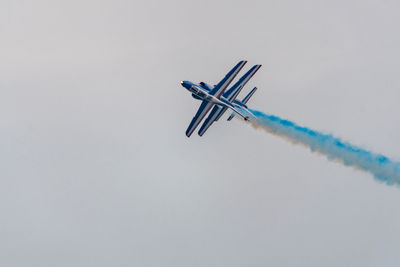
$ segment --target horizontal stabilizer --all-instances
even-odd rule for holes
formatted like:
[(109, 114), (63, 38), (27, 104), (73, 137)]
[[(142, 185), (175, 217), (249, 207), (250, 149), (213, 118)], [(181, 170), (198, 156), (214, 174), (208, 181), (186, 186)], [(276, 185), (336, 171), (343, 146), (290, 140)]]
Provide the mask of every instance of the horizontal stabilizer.
[(242, 101), (244, 104), (247, 104), (248, 101), (253, 95), (256, 91), (257, 89), (257, 87), (254, 87), (249, 93)]
[[(254, 87), (249, 93), (249, 94), (245, 96), (241, 102), (245, 105), (246, 105), (246, 104), (253, 95), (257, 89), (257, 87)], [(232, 113), (228, 118), (227, 120), (229, 121), (233, 119), (232, 118), (235, 116), (235, 112), (232, 112)]]

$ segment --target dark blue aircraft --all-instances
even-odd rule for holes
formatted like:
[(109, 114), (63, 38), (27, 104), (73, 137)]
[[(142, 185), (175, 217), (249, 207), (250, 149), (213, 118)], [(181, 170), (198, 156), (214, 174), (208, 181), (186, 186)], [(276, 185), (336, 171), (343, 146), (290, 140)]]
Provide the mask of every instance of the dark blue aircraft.
[(255, 117), (247, 108), (246, 104), (256, 90), (257, 88), (253, 88), (247, 96), (241, 101), (237, 100), (236, 98), (242, 89), (252, 76), (257, 72), (261, 65), (255, 65), (234, 84), (230, 89), (226, 90), (232, 81), (248, 61), (241, 61), (214, 87), (202, 82), (198, 84), (188, 81), (181, 81), (182, 86), (192, 93), (192, 95), (195, 99), (202, 100), (202, 102), (196, 114), (192, 120), (185, 134), (189, 137), (207, 114), (211, 108), (213, 108), (209, 115), (199, 130), (198, 134), (202, 136), (209, 127), (223, 115), (228, 108), (233, 111), (228, 120), (230, 120), (237, 114), (246, 120)]

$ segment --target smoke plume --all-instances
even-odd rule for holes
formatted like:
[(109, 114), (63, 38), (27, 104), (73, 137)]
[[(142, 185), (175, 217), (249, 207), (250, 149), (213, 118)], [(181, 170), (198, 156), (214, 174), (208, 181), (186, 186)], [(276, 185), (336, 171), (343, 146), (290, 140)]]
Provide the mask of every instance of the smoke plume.
[(263, 129), (272, 134), (283, 138), (294, 144), (299, 144), (308, 148), (312, 151), (326, 156), (330, 160), (336, 161), (348, 166), (371, 173), (376, 179), (389, 185), (400, 185), (400, 163), (392, 161), (388, 158), (380, 154), (376, 154), (371, 152), (354, 146), (330, 135), (320, 133), (316, 131), (298, 125), (290, 121), (255, 110), (250, 111), (255, 115), (256, 119), (250, 120), (250, 124), (255, 128), (259, 129)]

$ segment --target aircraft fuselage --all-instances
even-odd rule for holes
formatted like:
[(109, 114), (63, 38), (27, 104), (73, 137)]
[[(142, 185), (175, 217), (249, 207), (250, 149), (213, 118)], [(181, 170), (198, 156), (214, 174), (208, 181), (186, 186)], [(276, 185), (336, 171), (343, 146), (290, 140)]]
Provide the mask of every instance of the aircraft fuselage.
[(204, 100), (209, 102), (223, 106), (231, 106), (228, 104), (230, 104), (228, 100), (227, 100), (221, 96), (218, 98), (215, 96), (210, 94), (208, 90), (200, 85), (198, 84), (193, 83), (189, 81), (181, 81), (181, 85), (185, 88), (190, 92), (192, 93), (193, 98), (200, 100)]

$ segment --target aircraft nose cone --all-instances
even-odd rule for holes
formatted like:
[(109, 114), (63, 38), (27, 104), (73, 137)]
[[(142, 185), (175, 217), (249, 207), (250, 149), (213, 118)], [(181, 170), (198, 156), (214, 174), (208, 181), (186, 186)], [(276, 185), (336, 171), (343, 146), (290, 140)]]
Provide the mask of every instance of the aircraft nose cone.
[(189, 83), (186, 81), (181, 81), (181, 85), (186, 88), (188, 89), (189, 87)]

